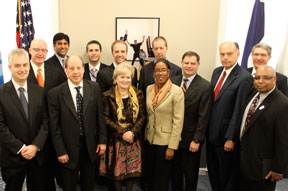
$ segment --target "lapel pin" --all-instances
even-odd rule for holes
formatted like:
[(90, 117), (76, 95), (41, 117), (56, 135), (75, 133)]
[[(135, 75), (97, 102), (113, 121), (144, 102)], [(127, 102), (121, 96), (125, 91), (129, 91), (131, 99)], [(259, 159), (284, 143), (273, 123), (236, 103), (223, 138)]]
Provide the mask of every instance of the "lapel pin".
[(259, 107), (259, 110), (261, 110), (265, 108), (263, 104), (262, 106)]

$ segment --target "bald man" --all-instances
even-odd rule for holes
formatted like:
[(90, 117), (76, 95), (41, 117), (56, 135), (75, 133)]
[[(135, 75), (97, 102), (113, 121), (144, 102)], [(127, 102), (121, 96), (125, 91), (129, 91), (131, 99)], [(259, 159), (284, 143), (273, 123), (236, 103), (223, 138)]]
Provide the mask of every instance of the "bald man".
[(237, 176), (238, 152), (234, 149), (236, 137), (237, 122), (239, 119), (240, 114), (249, 95), (253, 88), (253, 78), (247, 71), (238, 65), (237, 61), (240, 54), (238, 44), (234, 42), (223, 42), (219, 47), (220, 59), (222, 66), (215, 69), (212, 76), (211, 83), (213, 85), (214, 93), (214, 99), (209, 122), (207, 142), (207, 163), (210, 182), (213, 190), (226, 191), (232, 191), (237, 190), (237, 184), (238, 180)]
[(254, 84), (255, 90), (250, 98), (242, 116), (241, 124), (238, 133), (239, 142), (241, 146), (240, 153), (240, 167), (241, 171), (240, 182), (240, 191), (250, 191), (275, 191), (276, 182), (287, 176), (288, 172), (288, 120), (287, 116), (288, 112), (288, 98), (277, 89), (276, 84), (276, 74), (272, 67), (265, 65), (258, 67), (254, 79)]

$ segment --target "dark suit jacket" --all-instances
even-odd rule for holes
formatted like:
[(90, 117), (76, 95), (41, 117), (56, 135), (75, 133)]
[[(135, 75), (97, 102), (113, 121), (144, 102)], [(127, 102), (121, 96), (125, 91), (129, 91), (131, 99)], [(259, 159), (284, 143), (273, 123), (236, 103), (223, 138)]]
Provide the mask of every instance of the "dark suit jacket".
[[(49, 113), (51, 134), (57, 157), (66, 154), (68, 154), (70, 161), (63, 166), (69, 168), (75, 168), (78, 162), (80, 129), (75, 107), (72, 98), (67, 81), (64, 83), (52, 89), (48, 93), (48, 97)], [(96, 148), (98, 144), (107, 144), (107, 134), (105, 126), (104, 113), (103, 109), (101, 92), (98, 83), (92, 82), (87, 80), (83, 80), (83, 118), (86, 141), (88, 151), (91, 161), (96, 160)]]
[(1, 146), (0, 163), (1, 167), (19, 167), (28, 164), (28, 160), (24, 159), (21, 154), (16, 153), (22, 148), (23, 144), (30, 145), (32, 144), (37, 146), (41, 150), (37, 152), (36, 159), (41, 166), (43, 160), (42, 155), (42, 150), (44, 146), (48, 132), (48, 117), (47, 119), (44, 97), (43, 92), (43, 88), (31, 83), (27, 82), (29, 117), (29, 121), (27, 118), (20, 100), (18, 96), (12, 81), (0, 86), (0, 136)]
[(55, 55), (51, 57), (44, 62), (48, 65), (52, 65), (55, 69), (57, 69), (60, 75), (60, 79), (62, 83), (66, 81), (67, 79), (67, 77), (63, 67), (62, 68), (62, 64), (59, 61), (56, 55)]
[[(44, 78), (45, 76), (44, 85), (44, 91), (45, 95), (47, 94), (49, 90), (59, 85), (64, 82), (61, 76), (61, 75), (57, 69), (50, 64), (44, 63)], [(38, 85), (37, 79), (34, 72), (32, 67), (30, 63), (30, 70), (28, 78), (29, 83), (30, 82)]]
[[(104, 92), (110, 89), (113, 85), (113, 73), (115, 68), (113, 64), (113, 63), (109, 66), (108, 66), (104, 69), (99, 71), (99, 73), (97, 75), (97, 82), (98, 82), (100, 87), (102, 91), (103, 92)], [(132, 80), (132, 85), (135, 87), (137, 87), (137, 70), (138, 69), (134, 68), (134, 78)]]
[[(155, 80), (153, 74), (153, 68), (155, 64), (155, 62), (153, 61), (141, 68), (140, 74), (139, 89), (143, 91), (145, 98), (146, 96), (146, 90), (147, 86), (148, 86), (155, 83)], [(181, 75), (182, 73), (182, 71), (180, 67), (170, 62), (169, 61), (170, 67), (170, 74), (169, 76), (170, 78), (174, 76)]]
[[(226, 140), (231, 140), (235, 141), (236, 129), (237, 121), (239, 120), (241, 112), (245, 106), (246, 100), (253, 89), (253, 78), (246, 70), (242, 68), (237, 64), (233, 69), (220, 90), (216, 98), (213, 103), (211, 113), (209, 124), (208, 134), (209, 142), (215, 145), (223, 146)], [(211, 83), (214, 89), (224, 67), (222, 66), (215, 69), (212, 75)]]
[[(287, 77), (284, 75), (277, 72), (276, 73), (276, 79), (277, 77), (276, 84), (277, 88), (285, 95), (288, 96), (288, 92)], [(253, 69), (253, 67), (249, 67), (251, 68), (247, 68), (247, 71), (250, 73), (252, 73)]]
[[(288, 172), (288, 123), (288, 98), (285, 96), (276, 88), (259, 106), (252, 116), (250, 123), (247, 126), (241, 140), (240, 163), (242, 173), (246, 179), (257, 181), (263, 180), (270, 170), (271, 170), (277, 173), (284, 174), (287, 178)], [(239, 123), (238, 135), (237, 136), (239, 139), (241, 122)], [(244, 109), (241, 118), (247, 116), (243, 116), (245, 108)], [(249, 101), (252, 99), (256, 92), (251, 97)]]
[[(213, 100), (213, 89), (211, 84), (200, 76), (197, 73), (195, 77), (186, 91), (185, 96), (185, 106), (184, 123), (182, 133), (182, 139), (179, 145), (180, 148), (185, 148), (185, 149), (189, 148), (190, 144), (192, 140), (197, 140), (203, 143), (206, 135), (206, 131), (208, 124), (211, 108)], [(180, 87), (184, 75), (179, 75), (171, 78), (172, 82)]]
[[(84, 73), (83, 79), (91, 80), (89, 67), (89, 63), (86, 63), (84, 67), (85, 70)], [(98, 72), (99, 74), (100, 71), (101, 70), (109, 66), (105, 65), (107, 64), (101, 63), (100, 64), (100, 69)], [(96, 80), (97, 82), (97, 79)]]

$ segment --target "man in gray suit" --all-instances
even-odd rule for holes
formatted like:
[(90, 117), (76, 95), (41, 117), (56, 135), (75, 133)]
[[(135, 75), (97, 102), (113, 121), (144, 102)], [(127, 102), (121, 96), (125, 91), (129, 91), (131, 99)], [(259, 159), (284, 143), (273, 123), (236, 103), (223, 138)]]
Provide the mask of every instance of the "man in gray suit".
[(238, 152), (234, 150), (235, 143), (236, 125), (240, 117), (240, 113), (244, 106), (249, 94), (253, 88), (253, 78), (247, 71), (238, 65), (237, 61), (240, 54), (238, 44), (234, 42), (224, 42), (219, 46), (220, 58), (222, 66), (215, 69), (212, 76), (211, 83), (214, 89), (214, 99), (209, 124), (207, 142), (207, 164), (209, 177), (212, 189), (216, 191), (217, 190), (226, 191), (230, 190), (232, 191), (237, 190), (237, 174), (238, 176), (237, 168)]

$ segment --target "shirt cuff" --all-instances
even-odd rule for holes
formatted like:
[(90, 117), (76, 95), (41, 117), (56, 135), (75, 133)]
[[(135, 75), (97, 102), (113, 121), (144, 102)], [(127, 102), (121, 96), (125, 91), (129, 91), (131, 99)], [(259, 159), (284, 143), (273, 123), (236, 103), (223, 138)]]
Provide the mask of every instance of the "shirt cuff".
[(24, 143), (23, 145), (17, 153), (18, 154), (21, 152), (26, 145)]

